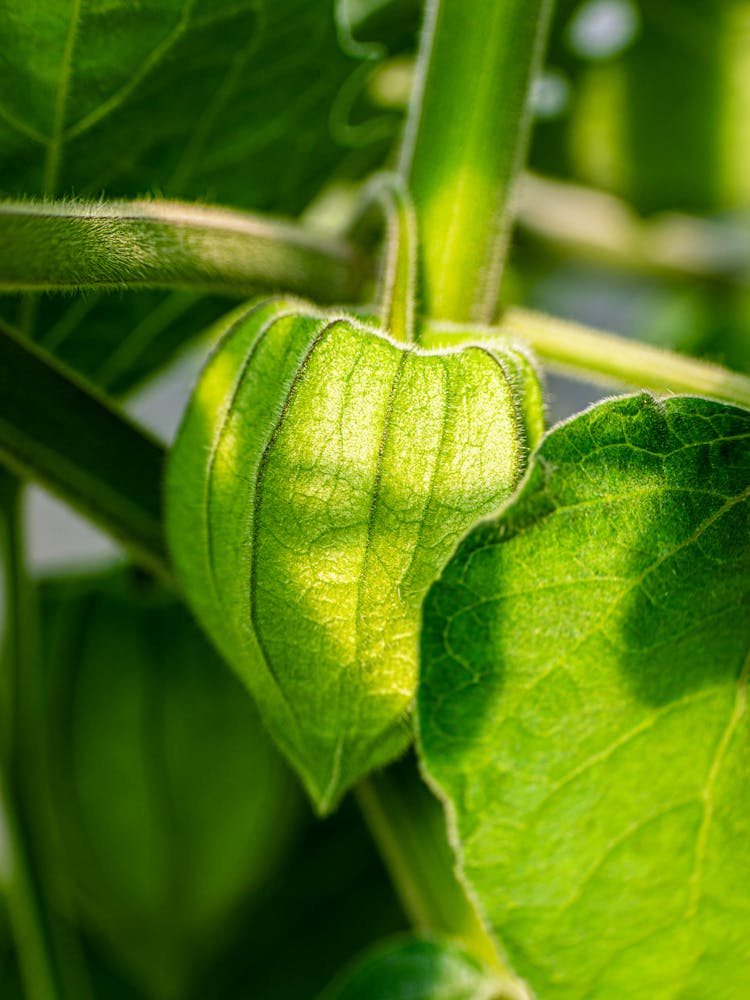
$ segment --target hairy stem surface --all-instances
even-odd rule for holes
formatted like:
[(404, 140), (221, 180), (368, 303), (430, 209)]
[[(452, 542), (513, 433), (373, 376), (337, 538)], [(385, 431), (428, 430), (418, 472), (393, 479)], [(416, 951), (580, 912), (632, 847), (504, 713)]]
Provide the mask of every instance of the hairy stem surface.
[(525, 156), (529, 129), (529, 89), (542, 55), (552, 0), (431, 0), (427, 5), (419, 59), (401, 155), (400, 169), (409, 182), (416, 206), (421, 243), (425, 313), (436, 318), (457, 321), (491, 322), (495, 316), (510, 229), (512, 187)]
[(703, 395), (750, 408), (750, 378), (716, 365), (537, 312), (520, 308), (511, 308), (506, 311), (499, 327), (485, 327), (454, 324), (434, 324), (419, 338), (422, 346), (432, 348), (457, 346), (462, 343), (500, 340), (504, 343), (514, 340), (526, 343), (551, 369), (606, 385), (624, 386), (664, 393), (681, 393)]
[(442, 807), (424, 784), (412, 758), (408, 759), (384, 771), (370, 776), (357, 786), (358, 801), (406, 912), (417, 931), (446, 935), (457, 940), (478, 958), (497, 969), (500, 964), (497, 949), (467, 896), (455, 873), (455, 859), (448, 841)]
[(0, 292), (164, 287), (242, 296), (260, 290), (280, 290), (311, 296), (320, 301), (337, 302), (354, 299), (366, 274), (366, 264), (353, 247), (336, 239), (317, 236), (299, 225), (219, 208), (158, 200), (102, 203), (68, 202), (0, 202), (0, 245), (11, 248), (0, 263)]

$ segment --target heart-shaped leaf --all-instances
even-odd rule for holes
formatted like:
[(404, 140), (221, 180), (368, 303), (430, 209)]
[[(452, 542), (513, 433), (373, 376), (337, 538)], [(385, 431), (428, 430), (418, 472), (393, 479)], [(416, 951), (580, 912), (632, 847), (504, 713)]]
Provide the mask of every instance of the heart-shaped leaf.
[(705, 997), (739, 1000), (750, 995), (750, 770), (747, 682), (750, 666), (750, 412), (692, 396), (659, 401), (644, 395), (605, 402), (554, 430), (541, 445), (521, 492), (501, 518), (477, 528), (467, 538), (426, 600), (418, 726), (425, 769), (446, 801), (457, 832), (462, 869), (517, 970), (540, 997), (566, 1000), (658, 997), (665, 1000)]

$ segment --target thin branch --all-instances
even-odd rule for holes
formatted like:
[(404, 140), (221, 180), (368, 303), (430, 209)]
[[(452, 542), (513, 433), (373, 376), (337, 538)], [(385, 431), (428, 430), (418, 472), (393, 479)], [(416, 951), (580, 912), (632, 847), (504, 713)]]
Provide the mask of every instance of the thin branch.
[(360, 781), (356, 789), (357, 799), (371, 834), (412, 925), (418, 932), (445, 935), (458, 941), (479, 960), (500, 973), (507, 974), (499, 955), (497, 947), (456, 873), (456, 858), (449, 842), (444, 809), (421, 779), (414, 758), (409, 757)]
[(509, 308), (498, 327), (433, 323), (421, 334), (420, 343), (425, 348), (443, 348), (465, 343), (498, 340), (524, 342), (553, 369), (607, 385), (628, 386), (663, 393), (682, 393), (703, 395), (750, 408), (750, 378), (722, 367), (559, 318), (520, 308)]
[(368, 272), (364, 261), (353, 247), (335, 238), (321, 237), (295, 224), (218, 208), (156, 200), (106, 203), (22, 201), (0, 203), (0, 292), (52, 291), (86, 289), (177, 288), (240, 296), (263, 290), (280, 290), (308, 295), (320, 301), (345, 301), (355, 298)]
[(624, 201), (608, 193), (527, 173), (521, 179), (516, 203), (517, 219), (523, 229), (546, 244), (560, 247), (566, 254), (608, 263), (627, 269), (673, 277), (705, 279), (750, 288), (750, 227), (737, 221), (707, 219), (676, 213), (663, 213), (651, 219), (643, 219)]

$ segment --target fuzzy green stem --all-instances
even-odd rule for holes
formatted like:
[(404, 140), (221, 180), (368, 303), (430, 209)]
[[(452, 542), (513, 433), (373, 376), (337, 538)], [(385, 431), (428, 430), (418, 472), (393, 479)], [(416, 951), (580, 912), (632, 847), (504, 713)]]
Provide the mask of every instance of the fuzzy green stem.
[(4, 833), (7, 871), (3, 872), (10, 919), (27, 1000), (59, 1000), (63, 995), (58, 982), (51, 942), (28, 853), (21, 815), (19, 740), (17, 713), (20, 686), (29, 670), (35, 667), (28, 661), (34, 654), (30, 646), (34, 636), (31, 588), (26, 573), (23, 556), (22, 485), (14, 476), (0, 469), (0, 553), (2, 557), (5, 612), (2, 659), (2, 759), (0, 775), (0, 824)]
[(511, 308), (506, 311), (498, 328), (450, 324), (432, 324), (419, 339), (424, 347), (437, 348), (484, 340), (523, 341), (554, 370), (607, 385), (626, 386), (663, 393), (682, 393), (702, 395), (750, 408), (750, 378), (719, 366), (554, 317), (521, 308)]
[(395, 174), (382, 174), (376, 176), (365, 196), (366, 202), (374, 198), (381, 204), (386, 216), (386, 235), (377, 292), (377, 301), (381, 309), (381, 323), (394, 339), (408, 343), (414, 341), (418, 243), (416, 220), (413, 203), (402, 178)]
[(66, 202), (0, 202), (0, 245), (6, 249), (0, 265), (0, 292), (161, 287), (243, 296), (258, 290), (282, 290), (311, 296), (320, 301), (335, 302), (353, 300), (367, 274), (365, 263), (352, 246), (330, 237), (322, 237), (291, 223), (212, 207), (156, 200), (106, 203)]
[(421, 243), (425, 314), (433, 317), (461, 322), (491, 322), (495, 317), (510, 229), (512, 188), (526, 151), (530, 120), (529, 88), (540, 63), (552, 0), (432, 0), (427, 5), (417, 71), (401, 154), (400, 169), (409, 182), (416, 208)]
[(407, 915), (417, 931), (445, 935), (458, 941), (481, 961), (499, 971), (504, 971), (497, 949), (455, 873), (455, 858), (448, 840), (443, 809), (422, 781), (412, 757), (360, 782), (357, 788), (357, 799)]

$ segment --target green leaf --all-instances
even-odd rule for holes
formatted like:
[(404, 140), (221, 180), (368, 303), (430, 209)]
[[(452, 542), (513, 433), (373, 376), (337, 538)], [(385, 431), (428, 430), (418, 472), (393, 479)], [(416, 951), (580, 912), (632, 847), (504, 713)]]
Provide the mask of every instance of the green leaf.
[(516, 969), (538, 996), (557, 1000), (708, 997), (737, 1000), (750, 994), (750, 838), (747, 688), (750, 659), (750, 412), (696, 397), (654, 398), (644, 395), (607, 401), (552, 431), (540, 448), (520, 493), (502, 516), (470, 533), (426, 601), (419, 725), (423, 765), (447, 804), (458, 837), (461, 868)]
[(76, 377), (44, 353), (7, 332), (3, 333), (0, 325), (0, 459), (17, 472), (33, 478), (90, 517), (122, 543), (144, 564), (165, 578), (170, 576), (161, 520), (161, 480), (165, 449)]
[[(358, 126), (359, 149), (347, 149), (347, 124), (335, 112), (341, 91), (362, 65), (362, 55), (341, 50), (332, 0), (145, 0), (134, 7), (130, 0), (115, 0), (94, 6), (75, 0), (42, 0), (33, 4), (10, 0), (0, 7), (0, 119), (0, 193), (6, 196), (124, 198), (155, 194), (176, 198), (206, 200), (237, 207), (296, 215), (337, 171), (363, 173), (386, 155), (382, 118), (370, 137), (366, 122)], [(153, 309), (153, 296), (127, 297), (127, 307), (113, 311), (97, 332), (113, 351)], [(82, 300), (56, 300), (33, 325), (35, 336), (44, 337), (58, 324), (71, 324)], [(90, 364), (74, 328), (56, 349), (92, 378), (100, 361), (96, 350)], [(183, 317), (182, 342), (201, 331), (201, 317), (191, 324), (189, 313)], [(142, 374), (140, 357), (135, 370), (120, 373), (120, 384), (130, 385)], [(10, 302), (5, 311), (10, 323), (30, 329), (20, 316)], [(151, 349), (151, 364), (163, 364), (170, 356), (166, 347), (156, 355)]]
[(492, 1000), (506, 995), (502, 990), (502, 984), (464, 951), (448, 942), (408, 938), (376, 947), (359, 959), (355, 966), (326, 991), (321, 1000), (439, 1000)]
[(157, 996), (181, 996), (192, 973), (213, 949), (216, 937), (241, 902), (264, 890), (297, 826), (300, 798), (294, 782), (264, 731), (251, 700), (205, 640), (177, 599), (134, 574), (120, 572), (45, 582), (41, 594), (50, 793), (61, 835), (57, 871), (51, 885), (63, 881), (70, 889), (80, 917)]
[(299, 772), (318, 810), (328, 812), (357, 777), (401, 753), (411, 738), (408, 716), (415, 692), (418, 625), (422, 599), (460, 537), (478, 517), (495, 509), (515, 486), (526, 462), (526, 382), (518, 373), (531, 367), (520, 353), (472, 347), (442, 354), (396, 343), (351, 317), (325, 313), (302, 303), (278, 299), (236, 318), (202, 375), (170, 456), (166, 484), (168, 537), (175, 565), (187, 596), (206, 630), (255, 695), (267, 725)]
[(208, 195), (234, 206), (299, 211), (343, 156), (328, 124), (332, 102), (359, 62), (339, 48), (332, 2), (310, 4), (308, 0), (148, 0), (134, 10), (129, 0), (116, 0), (94, 7), (76, 0), (43, 0), (31, 6), (19, 0), (7, 0), (0, 14), (0, 34), (7, 57), (0, 67), (0, 91), (4, 95), (0, 115), (0, 189), (12, 196), (32, 194), (51, 197), (60, 193), (123, 196), (158, 190), (168, 197), (203, 198)]
[(44, 295), (36, 298), (33, 330), (37, 344), (54, 354), (97, 386), (111, 394), (124, 394), (155, 373), (196, 337), (200, 335), (227, 311), (228, 301), (225, 297), (202, 295), (194, 291), (151, 291), (117, 294), (100, 294), (93, 292), (63, 301), (59, 296)]

